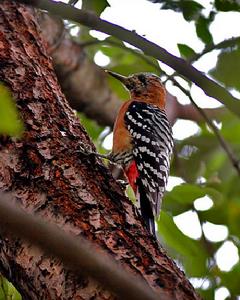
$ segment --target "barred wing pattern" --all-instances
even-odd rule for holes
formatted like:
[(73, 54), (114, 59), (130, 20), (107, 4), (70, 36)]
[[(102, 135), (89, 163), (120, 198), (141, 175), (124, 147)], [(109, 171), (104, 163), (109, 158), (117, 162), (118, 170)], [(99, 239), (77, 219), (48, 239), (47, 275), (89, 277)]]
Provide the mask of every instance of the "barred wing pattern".
[(165, 111), (159, 109), (157, 106), (137, 101), (133, 101), (128, 108), (124, 118), (125, 120), (126, 126), (132, 138), (133, 150), (133, 156), (136, 163), (139, 174), (139, 180), (150, 203), (152, 211), (154, 216), (158, 216), (161, 206), (161, 201), (166, 188), (168, 178), (169, 174), (171, 153), (172, 153), (173, 143), (172, 131), (167, 118)]

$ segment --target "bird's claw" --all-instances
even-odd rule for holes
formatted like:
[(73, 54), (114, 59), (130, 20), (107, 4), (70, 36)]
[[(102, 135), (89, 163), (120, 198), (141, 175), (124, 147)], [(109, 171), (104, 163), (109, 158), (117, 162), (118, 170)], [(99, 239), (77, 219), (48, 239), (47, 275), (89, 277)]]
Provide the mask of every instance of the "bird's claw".
[(120, 184), (123, 189), (125, 190), (128, 185), (128, 181), (127, 183), (126, 181), (121, 179), (118, 179), (116, 180), (118, 184)]
[(88, 145), (80, 142), (78, 145), (78, 150), (77, 148), (76, 152), (79, 152), (85, 155), (90, 155), (94, 153), (91, 149), (92, 148)]
[(104, 155), (106, 154), (101, 154), (94, 151), (92, 151), (92, 149), (90, 145), (87, 145), (83, 143), (79, 143), (78, 147), (77, 152), (79, 152), (85, 155), (90, 156), (94, 156), (99, 158), (103, 158), (106, 159), (111, 160), (111, 159), (108, 154)]

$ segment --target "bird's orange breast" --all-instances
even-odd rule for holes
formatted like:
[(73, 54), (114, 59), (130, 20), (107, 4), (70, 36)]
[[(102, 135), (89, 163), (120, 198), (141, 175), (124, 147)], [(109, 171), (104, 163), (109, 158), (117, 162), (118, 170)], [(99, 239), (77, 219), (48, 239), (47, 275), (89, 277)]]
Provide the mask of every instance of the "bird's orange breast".
[(119, 111), (118, 116), (116, 120), (114, 125), (113, 136), (113, 147), (112, 152), (114, 153), (118, 153), (132, 149), (131, 138), (130, 134), (127, 129), (125, 125), (124, 117), (129, 105), (131, 101), (132, 100), (129, 100), (122, 105)]

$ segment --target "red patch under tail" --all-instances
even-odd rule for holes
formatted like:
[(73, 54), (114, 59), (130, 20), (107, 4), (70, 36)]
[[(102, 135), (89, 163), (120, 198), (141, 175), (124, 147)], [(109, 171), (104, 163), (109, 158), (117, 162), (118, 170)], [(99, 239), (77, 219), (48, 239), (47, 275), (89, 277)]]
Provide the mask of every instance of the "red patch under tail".
[(125, 169), (126, 176), (128, 177), (129, 184), (130, 184), (135, 194), (136, 194), (137, 188), (136, 181), (139, 176), (139, 175), (135, 161), (132, 161), (130, 165), (127, 169)]

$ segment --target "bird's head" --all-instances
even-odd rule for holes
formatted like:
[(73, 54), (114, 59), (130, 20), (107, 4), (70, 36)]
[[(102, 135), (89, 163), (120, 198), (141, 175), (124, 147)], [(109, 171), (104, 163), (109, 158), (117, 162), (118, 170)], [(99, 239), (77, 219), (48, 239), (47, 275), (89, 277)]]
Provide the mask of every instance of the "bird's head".
[(123, 84), (129, 91), (133, 100), (142, 101), (159, 106), (161, 109), (165, 109), (165, 103), (166, 93), (165, 88), (161, 81), (159, 77), (154, 74), (150, 73), (138, 73), (131, 75), (127, 77), (121, 75), (107, 70), (106, 72), (117, 79), (123, 83)]

